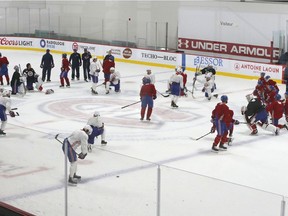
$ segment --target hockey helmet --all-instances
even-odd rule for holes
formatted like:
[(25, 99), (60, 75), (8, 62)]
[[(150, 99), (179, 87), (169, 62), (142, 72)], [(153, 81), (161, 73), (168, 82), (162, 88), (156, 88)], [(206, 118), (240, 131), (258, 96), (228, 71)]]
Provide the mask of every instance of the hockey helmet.
[(265, 80), (267, 81), (271, 78), (268, 74), (266, 77), (265, 75)]
[(241, 114), (244, 115), (247, 109), (247, 107), (246, 106), (242, 106), (241, 109)]
[(261, 72), (260, 74), (261, 75), (259, 76), (264, 78), (265, 76), (265, 72)]
[(227, 104), (228, 100), (228, 97), (226, 95), (222, 95), (220, 99), (221, 99), (222, 102), (226, 102)]
[(245, 96), (247, 97), (246, 98), (248, 102), (254, 98), (254, 95), (253, 94), (249, 94)]
[(115, 72), (115, 68), (113, 67), (111, 67), (110, 70), (111, 73), (114, 73)]
[[(47, 89), (45, 93), (46, 94), (53, 94), (54, 92), (54, 90), (52, 89)], [(39, 88), (40, 88), (40, 87), (39, 86)]]
[(2, 96), (5, 97), (9, 97), (10, 99), (11, 93), (9, 90), (5, 90), (2, 92)]
[(276, 101), (281, 100), (281, 95), (280, 94), (276, 94), (275, 99), (278, 100)]
[(143, 76), (142, 82), (144, 85), (147, 84), (151, 83), (151, 82), (150, 78), (145, 76), (144, 78)]
[(93, 130), (91, 126), (90, 125), (86, 125), (83, 127), (83, 131), (88, 135), (91, 135)]
[(260, 86), (264, 83), (260, 80), (258, 80), (257, 85), (261, 85)]
[(150, 68), (146, 69), (147, 74), (151, 74), (152, 72)]
[(19, 71), (19, 66), (17, 65), (15, 65), (14, 68), (15, 71)]
[(95, 117), (101, 116), (99, 115), (101, 114), (97, 111), (95, 111), (93, 115)]
[(63, 53), (62, 56), (62, 58), (67, 58), (67, 54), (65, 53)]
[(26, 64), (26, 68), (31, 67), (31, 65), (32, 64), (28, 63)]
[(177, 66), (175, 69), (176, 72), (180, 73), (184, 72), (183, 71), (181, 66)]

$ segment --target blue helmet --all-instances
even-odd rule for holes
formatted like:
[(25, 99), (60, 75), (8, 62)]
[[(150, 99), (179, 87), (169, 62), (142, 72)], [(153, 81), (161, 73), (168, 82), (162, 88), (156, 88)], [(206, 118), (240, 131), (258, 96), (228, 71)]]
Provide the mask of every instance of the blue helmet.
[(144, 85), (150, 83), (151, 81), (149, 77), (143, 77), (142, 82)]
[(260, 80), (258, 80), (257, 84), (260, 85), (262, 85), (264, 83)]
[(221, 99), (222, 102), (228, 102), (228, 97), (226, 95), (222, 95), (220, 99)]
[(275, 97), (276, 100), (280, 100), (281, 99), (281, 95), (279, 94), (278, 93)]
[(268, 74), (266, 77), (265, 75), (265, 80), (267, 81), (271, 78)]

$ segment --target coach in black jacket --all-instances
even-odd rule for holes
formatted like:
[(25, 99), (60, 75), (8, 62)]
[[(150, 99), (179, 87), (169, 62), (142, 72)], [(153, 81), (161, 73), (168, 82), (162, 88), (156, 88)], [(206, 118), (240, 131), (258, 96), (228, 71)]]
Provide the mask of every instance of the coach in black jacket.
[(51, 81), (50, 77), (51, 79), (51, 70), (54, 66), (54, 62), (53, 57), (50, 53), (50, 51), (51, 50), (47, 49), (45, 54), (43, 55), (40, 66), (42, 69), (42, 78), (43, 82), (44, 82), (46, 78), (46, 73), (47, 75), (47, 82), (50, 82)]

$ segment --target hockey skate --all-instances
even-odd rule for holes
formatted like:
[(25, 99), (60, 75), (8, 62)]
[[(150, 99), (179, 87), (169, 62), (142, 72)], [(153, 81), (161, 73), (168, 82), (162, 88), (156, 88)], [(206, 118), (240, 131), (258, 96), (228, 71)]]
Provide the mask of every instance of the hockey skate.
[(6, 133), (2, 130), (0, 130), (0, 135), (6, 135)]
[(228, 148), (223, 145), (225, 144), (221, 144), (220, 143), (219, 150), (224, 151), (228, 150), (226, 149)]
[(64, 85), (61, 85), (58, 87), (63, 88), (64, 88)]
[(70, 85), (66, 85), (67, 88), (70, 88)]
[(68, 184), (72, 186), (77, 186), (77, 181), (70, 177), (69, 176)]
[(213, 145), (212, 148), (212, 152), (214, 152), (218, 153), (219, 151), (217, 147)]
[(231, 137), (229, 137), (227, 142), (229, 147), (230, 146), (232, 145), (233, 138)]
[(73, 179), (77, 181), (77, 182), (81, 181), (81, 176), (76, 175), (76, 173), (74, 173)]
[(171, 101), (171, 107), (178, 108), (178, 107), (174, 101)]
[(90, 144), (89, 143), (87, 148), (89, 153), (93, 152), (92, 151), (92, 145)]
[(279, 133), (280, 129), (278, 128), (276, 128), (275, 133), (275, 135), (279, 135)]
[(256, 135), (258, 132), (258, 130), (256, 129), (252, 131), (251, 134), (252, 135)]
[(106, 145), (108, 143), (104, 140), (102, 140), (101, 143), (101, 145)]
[(106, 94), (109, 94), (109, 91), (106, 91)]
[(288, 130), (288, 126), (285, 124), (282, 126), (287, 130)]
[(98, 94), (98, 92), (91, 88), (91, 93), (94, 94)]

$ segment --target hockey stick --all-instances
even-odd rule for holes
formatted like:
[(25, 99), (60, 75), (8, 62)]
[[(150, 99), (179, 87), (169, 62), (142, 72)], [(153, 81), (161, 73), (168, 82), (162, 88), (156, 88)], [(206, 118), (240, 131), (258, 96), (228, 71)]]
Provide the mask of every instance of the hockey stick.
[[(14, 112), (15, 116), (13, 117), (19, 116), (19, 113), (18, 112)], [(10, 114), (10, 113), (5, 114), (8, 115), (12, 116)]]
[[(59, 134), (56, 134), (54, 138), (60, 143), (63, 145), (64, 143), (58, 138)], [(74, 150), (77, 156), (78, 155), (79, 155), (75, 150)]]
[(195, 85), (197, 78), (197, 73), (199, 72), (201, 64), (201, 61), (200, 64), (196, 67), (195, 74), (192, 85), (192, 89), (191, 94), (192, 92), (192, 97), (195, 98), (194, 95)]
[(164, 95), (164, 94), (158, 91), (156, 92), (158, 93), (162, 96), (165, 97), (169, 97), (171, 95), (167, 94), (169, 95)]
[(199, 140), (204, 137), (212, 133), (211, 132), (211, 131), (195, 139), (194, 138), (190, 138), (197, 141), (198, 140)]
[(19, 108), (13, 108), (10, 110), (17, 110)]
[(135, 102), (122, 107), (120, 108), (122, 109), (133, 105), (141, 102), (141, 100), (136, 102)]

